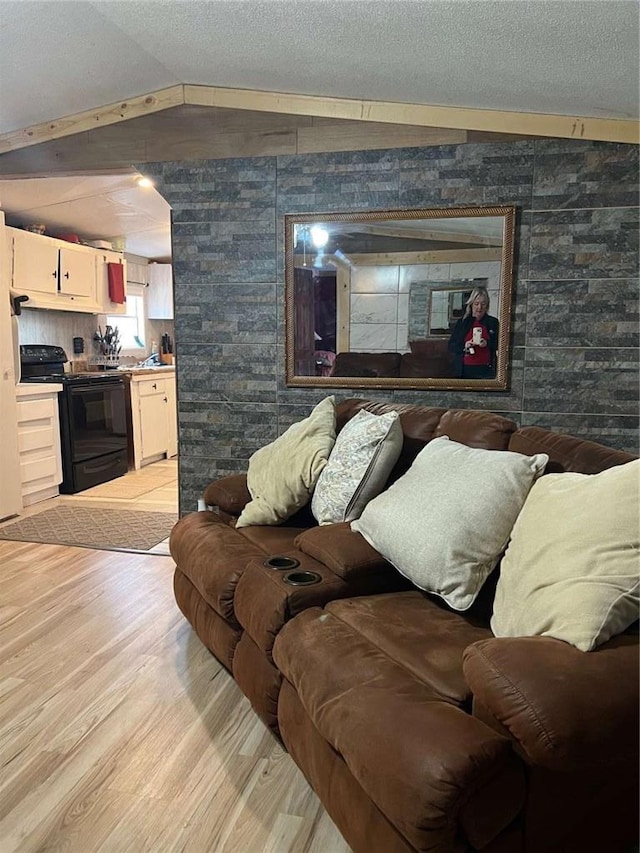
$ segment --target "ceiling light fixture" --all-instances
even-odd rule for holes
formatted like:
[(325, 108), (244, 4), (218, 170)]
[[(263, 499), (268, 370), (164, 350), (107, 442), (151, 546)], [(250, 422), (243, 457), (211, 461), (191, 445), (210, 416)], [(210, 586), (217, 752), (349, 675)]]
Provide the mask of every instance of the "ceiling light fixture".
[(310, 228), (310, 233), (313, 244), (316, 248), (321, 249), (327, 244), (329, 238), (329, 234), (327, 230), (321, 226), (315, 225)]

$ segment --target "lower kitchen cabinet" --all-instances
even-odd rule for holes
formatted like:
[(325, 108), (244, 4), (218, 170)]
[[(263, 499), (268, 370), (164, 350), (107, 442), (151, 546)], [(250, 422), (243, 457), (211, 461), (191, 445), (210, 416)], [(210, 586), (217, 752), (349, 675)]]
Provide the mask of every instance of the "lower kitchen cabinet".
[(59, 494), (59, 485), (62, 480), (61, 452), (58, 407), (58, 391), (63, 390), (61, 385), (44, 385), (30, 384), (17, 387), (18, 440), (22, 501), (25, 507)]
[(133, 373), (130, 377), (130, 386), (133, 446), (133, 465), (136, 470), (149, 463), (164, 457), (171, 458), (177, 454), (177, 421), (175, 372), (159, 370), (153, 372), (154, 376), (149, 376), (149, 370), (141, 374)]

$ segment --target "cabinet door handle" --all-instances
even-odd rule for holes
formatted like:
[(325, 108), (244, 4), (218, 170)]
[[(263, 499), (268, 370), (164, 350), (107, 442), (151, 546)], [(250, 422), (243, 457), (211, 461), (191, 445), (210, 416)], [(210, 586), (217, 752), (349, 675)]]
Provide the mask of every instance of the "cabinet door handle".
[(155, 383), (153, 383), (152, 388), (155, 390), (157, 390), (157, 384)]
[(53, 279), (57, 279), (57, 274), (58, 276), (57, 270), (55, 270), (52, 272), (52, 276), (55, 278)]
[(64, 275), (65, 278), (68, 279), (69, 279), (70, 275), (69, 277), (69, 272), (67, 271)]
[(166, 396), (163, 398), (165, 403), (169, 402), (168, 401), (168, 399)]

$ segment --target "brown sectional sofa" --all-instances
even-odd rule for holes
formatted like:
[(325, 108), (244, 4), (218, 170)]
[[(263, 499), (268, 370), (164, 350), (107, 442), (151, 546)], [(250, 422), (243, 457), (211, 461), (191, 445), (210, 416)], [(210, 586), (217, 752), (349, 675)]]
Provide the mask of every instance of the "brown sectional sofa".
[[(552, 638), (496, 639), (488, 626), (497, 572), (493, 572), (472, 609), (460, 614), (411, 585), (346, 523), (317, 527), (306, 509), (280, 527), (233, 527), (249, 496), (244, 475), (223, 478), (207, 487), (203, 499), (216, 510), (190, 514), (179, 521), (171, 536), (176, 601), (204, 644), (224, 663), (265, 723), (280, 737), (356, 853), (415, 851), (510, 853), (625, 851), (637, 827), (638, 683), (638, 624), (589, 654)], [(405, 444), (389, 482), (404, 474), (423, 445), (441, 434), (474, 447), (550, 455), (548, 470), (595, 473), (633, 459), (629, 454), (534, 427), (518, 428), (511, 420), (486, 412), (383, 404), (352, 398), (336, 405), (338, 429), (362, 407), (379, 415), (392, 409), (399, 411)], [(264, 565), (274, 554), (299, 562), (292, 571)], [(304, 587), (290, 584), (297, 572), (315, 572), (318, 582)]]

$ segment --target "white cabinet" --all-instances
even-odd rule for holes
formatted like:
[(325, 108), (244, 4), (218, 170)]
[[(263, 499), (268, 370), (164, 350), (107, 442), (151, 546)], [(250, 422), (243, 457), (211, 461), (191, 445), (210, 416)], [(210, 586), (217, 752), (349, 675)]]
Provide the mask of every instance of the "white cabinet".
[(96, 302), (96, 252), (87, 247), (68, 244), (59, 247), (59, 293), (64, 296), (85, 298), (88, 302)]
[(125, 295), (126, 293), (127, 271), (127, 263), (122, 254), (115, 252), (100, 250), (97, 259), (97, 298), (99, 306), (99, 312), (108, 315), (121, 315), (126, 313), (126, 301), (122, 303), (113, 302), (110, 297), (109, 288), (108, 263), (113, 263), (123, 265), (123, 280), (125, 283)]
[(134, 283), (141, 284), (146, 286), (148, 283), (148, 263), (139, 263), (128, 259), (127, 264), (127, 281)]
[(149, 463), (163, 457), (169, 458), (177, 454), (176, 400), (175, 373), (170, 370), (157, 370), (150, 377), (148, 371), (142, 374), (133, 374), (130, 378), (130, 386), (132, 414), (134, 466), (136, 470)]
[(173, 304), (173, 285), (172, 264), (151, 263), (148, 267), (149, 284), (147, 298), (147, 315), (149, 319), (173, 319), (174, 315)]
[(27, 506), (59, 494), (59, 485), (62, 480), (62, 473), (58, 403), (58, 392), (62, 390), (62, 385), (42, 384), (35, 383), (16, 386), (18, 421), (18, 451), (23, 505)]
[(29, 297), (28, 307), (95, 313), (99, 312), (96, 284), (97, 262), (98, 252), (91, 248), (13, 228), (8, 228), (11, 246), (12, 289)]
[(19, 372), (19, 361), (17, 357), (17, 318), (12, 318), (7, 309), (9, 294), (10, 247), (4, 223), (4, 214), (0, 210), (0, 307), (0, 377), (0, 520), (17, 515), (22, 508), (20, 475), (18, 455), (16, 383)]
[(13, 255), (13, 288), (24, 293), (33, 291), (37, 293), (49, 294), (53, 297), (57, 294), (58, 286), (59, 258), (59, 251), (57, 243), (51, 238), (34, 234), (24, 231), (8, 229), (12, 239)]

